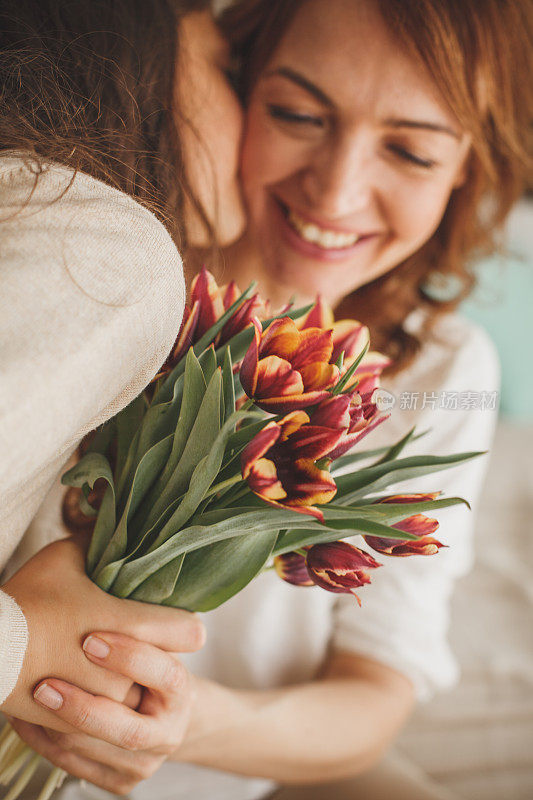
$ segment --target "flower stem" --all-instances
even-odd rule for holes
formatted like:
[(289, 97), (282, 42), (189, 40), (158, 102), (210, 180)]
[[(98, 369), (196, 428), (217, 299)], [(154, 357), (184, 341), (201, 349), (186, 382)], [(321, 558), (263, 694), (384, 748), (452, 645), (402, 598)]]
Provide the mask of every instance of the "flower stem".
[(242, 481), (242, 477), (240, 473), (237, 473), (236, 475), (228, 479), (217, 484), (212, 486), (204, 496), (204, 500), (213, 495), (223, 491), (228, 488)]

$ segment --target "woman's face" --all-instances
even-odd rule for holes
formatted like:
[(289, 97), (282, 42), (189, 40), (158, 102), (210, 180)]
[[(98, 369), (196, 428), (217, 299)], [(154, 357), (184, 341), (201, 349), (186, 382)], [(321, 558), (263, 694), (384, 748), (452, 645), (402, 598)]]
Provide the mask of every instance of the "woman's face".
[[(195, 198), (199, 201), (221, 245), (229, 244), (241, 235), (246, 224), (238, 178), (239, 154), (242, 130), (242, 111), (238, 100), (227, 79), (229, 63), (229, 49), (214, 23), (211, 15), (208, 11), (190, 13), (180, 22), (179, 37), (179, 58), (177, 92), (177, 102), (180, 113), (179, 126), (187, 179)], [(188, 243), (193, 247), (204, 247), (209, 243), (206, 229), (191, 202), (185, 199), (185, 221)]]
[(251, 93), (245, 126), (242, 162), (242, 177), (251, 233), (264, 261), (265, 282), (280, 284), (304, 298), (320, 293), (334, 304), (349, 292), (383, 274), (420, 248), (438, 227), (453, 189), (463, 182), (470, 138), (462, 131), (428, 75), (403, 50), (388, 31), (370, 0), (306, 0), (297, 12), (274, 55), (264, 69)]

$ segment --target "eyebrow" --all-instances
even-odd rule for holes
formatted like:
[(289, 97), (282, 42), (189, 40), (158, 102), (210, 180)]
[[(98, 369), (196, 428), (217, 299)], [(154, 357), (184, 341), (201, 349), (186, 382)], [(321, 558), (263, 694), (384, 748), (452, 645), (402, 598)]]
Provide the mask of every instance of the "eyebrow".
[(453, 129), (448, 126), (442, 124), (415, 120), (390, 118), (384, 121), (384, 124), (389, 127), (398, 128), (405, 128), (425, 130), (447, 134), (458, 140), (462, 137)]
[(317, 99), (321, 103), (329, 108), (333, 108), (335, 104), (333, 102), (320, 88), (299, 73), (287, 67), (280, 67), (265, 74), (265, 78), (275, 76), (281, 76), (291, 81), (305, 90)]
[[(280, 76), (285, 78), (299, 86), (309, 93), (325, 106), (329, 108), (334, 108), (335, 104), (331, 98), (321, 89), (298, 72), (288, 67), (279, 67), (265, 74), (265, 78), (276, 76)], [(460, 141), (461, 136), (453, 129), (443, 124), (423, 121), (404, 119), (389, 118), (384, 121), (385, 126), (396, 128), (406, 128), (420, 130), (425, 130), (447, 134)]]

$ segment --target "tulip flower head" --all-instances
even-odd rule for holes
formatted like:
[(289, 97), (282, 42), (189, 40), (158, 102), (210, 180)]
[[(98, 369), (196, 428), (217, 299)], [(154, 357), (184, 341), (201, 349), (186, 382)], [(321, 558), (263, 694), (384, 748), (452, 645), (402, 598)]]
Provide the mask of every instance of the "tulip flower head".
[(290, 584), (300, 586), (312, 586), (316, 585), (311, 578), (307, 569), (305, 556), (298, 552), (290, 552), (274, 557), (274, 567), (279, 577)]
[[(313, 307), (299, 324), (300, 329), (304, 330), (312, 326), (331, 329), (333, 346), (330, 362), (335, 364), (343, 353), (344, 355), (343, 365), (341, 375), (345, 373), (369, 343), (370, 339), (368, 328), (359, 321), (347, 319), (335, 320), (332, 309), (319, 294)], [(366, 353), (349, 382), (349, 386), (357, 386), (358, 392), (364, 399), (369, 398), (378, 386), (381, 373), (392, 361), (386, 356), (374, 350)]]
[(371, 555), (347, 542), (339, 541), (314, 545), (309, 550), (306, 557), (306, 561), (308, 572), (314, 583), (330, 592), (341, 593), (353, 593), (359, 605), (361, 605), (360, 599), (354, 590), (371, 582), (370, 578), (366, 570), (382, 566)]
[(389, 418), (390, 414), (380, 412), (376, 404), (370, 399), (363, 400), (358, 390), (344, 396), (349, 398), (348, 412), (349, 418), (349, 423), (347, 429), (340, 439), (336, 447), (330, 452), (329, 457), (334, 460), (343, 455), (350, 450), (364, 437), (384, 421)]
[[(213, 275), (204, 266), (192, 281), (189, 301), (185, 308), (181, 328), (167, 363), (170, 368), (183, 358), (190, 346), (194, 345), (220, 318), (242, 294), (234, 280), (225, 287), (219, 287)], [(268, 314), (267, 306), (257, 293), (241, 304), (226, 324), (216, 339), (217, 346), (225, 343), (232, 337), (252, 324), (252, 320), (257, 317), (262, 318)]]
[(343, 434), (343, 429), (330, 428), (314, 425), (305, 411), (296, 411), (290, 413), (278, 422), (270, 422), (250, 441), (241, 454), (241, 471), (253, 492), (271, 505), (290, 508), (295, 511), (312, 515), (322, 521), (323, 514), (314, 504), (325, 504), (333, 498), (337, 490), (335, 482), (328, 471), (317, 466), (316, 461), (327, 456)]
[[(431, 534), (435, 532), (439, 526), (438, 521), (423, 514), (415, 514), (390, 526), (396, 529), (419, 536), (417, 540), (410, 540), (391, 539), (369, 536), (364, 536), (365, 542), (375, 551), (385, 555), (400, 557), (415, 555), (435, 555), (441, 547), (446, 547), (441, 542), (431, 537)], [(379, 501), (385, 503), (413, 503), (436, 499), (441, 492), (434, 493), (395, 495)]]
[(263, 334), (259, 321), (254, 321), (255, 333), (254, 338), (243, 360), (240, 372), (241, 384), (248, 397), (253, 399), (257, 406), (273, 413), (284, 413), (314, 405), (329, 397), (328, 389), (334, 386), (340, 377), (339, 368), (330, 362), (333, 350), (332, 331), (312, 327), (301, 332), (292, 320), (287, 317), (273, 321)]

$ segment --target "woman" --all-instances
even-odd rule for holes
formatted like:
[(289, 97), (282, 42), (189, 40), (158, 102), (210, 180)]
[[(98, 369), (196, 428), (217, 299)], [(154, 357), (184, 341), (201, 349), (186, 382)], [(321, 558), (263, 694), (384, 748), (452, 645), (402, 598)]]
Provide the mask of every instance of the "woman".
[[(99, 2), (88, 4), (4, 2), (0, 6), (0, 72), (2, 104), (0, 111), (1, 301), (2, 378), (0, 392), (0, 567), (5, 568), (0, 595), (0, 710), (21, 719), (57, 726), (57, 721), (33, 701), (32, 692), (43, 675), (52, 674), (77, 681), (88, 690), (122, 698), (132, 682), (110, 678), (79, 656), (79, 643), (92, 628), (109, 625), (172, 650), (197, 649), (205, 634), (196, 616), (119, 600), (97, 591), (84, 574), (82, 550), (66, 540), (43, 550), (12, 576), (14, 569), (61, 531), (22, 537), (49, 488), (83, 436), (129, 403), (155, 374), (171, 349), (184, 308), (184, 283), (180, 254), (193, 244), (207, 245), (213, 236), (226, 243), (242, 233), (243, 213), (236, 176), (241, 110), (225, 79), (227, 52), (200, 0), (141, 2)], [(216, 208), (216, 193), (226, 197), (222, 214)], [(225, 159), (212, 169), (214, 147)], [(211, 114), (215, 116), (218, 133), (214, 141)], [(198, 98), (209, 101), (199, 114)]]
[[(264, 293), (277, 303), (296, 290), (302, 300), (320, 291), (331, 303), (370, 324), (376, 345), (395, 357), (398, 374), (389, 384), (396, 394), (399, 414), (373, 436), (375, 445), (394, 440), (414, 424), (435, 429), (416, 449), (436, 453), (489, 447), (495, 415), (489, 412), (497, 382), (497, 367), (490, 343), (477, 329), (448, 316), (428, 331), (440, 312), (456, 305), (430, 298), (427, 281), (437, 273), (457, 275), (469, 287), (466, 261), (503, 219), (520, 189), (524, 158), (521, 142), (531, 105), (517, 70), (528, 49), (519, 4), (470, 6), (453, 2), (400, 4), (349, 0), (308, 0), (292, 3), (265, 1), (239, 3), (225, 20), (242, 58), (247, 119), (242, 172), (252, 234), (228, 252), (226, 274), (243, 284), (258, 276)], [(52, 679), (63, 700), (58, 719), (75, 723), (84, 711), (79, 736), (51, 741), (34, 729), (22, 729), (30, 742), (53, 761), (108, 788), (120, 786), (94, 767), (96, 761), (125, 774), (122, 788), (129, 788), (167, 753), (182, 765), (161, 770), (160, 782), (138, 789), (141, 793), (204, 796), (261, 797), (273, 783), (238, 780), (221, 771), (287, 783), (311, 783), (361, 773), (376, 761), (408, 716), (415, 694), (421, 697), (453, 681), (456, 669), (446, 644), (447, 604), (454, 578), (468, 569), (470, 525), (462, 511), (446, 513), (442, 538), (451, 546), (435, 560), (397, 560), (365, 590), (361, 611), (347, 598), (292, 588), (267, 572), (230, 602), (205, 617), (208, 634), (204, 650), (180, 660), (190, 668), (196, 697), (188, 730), (172, 725), (180, 694), (155, 677), (173, 671), (168, 655), (105, 632), (97, 636), (100, 654), (87, 654), (93, 662), (148, 684), (157, 707), (134, 716), (117, 704), (102, 707), (77, 688)], [(440, 488), (476, 500), (484, 466), (479, 464), (417, 484), (417, 490)], [(486, 392), (488, 409), (469, 411), (467, 393)], [(491, 192), (495, 204), (478, 219), (480, 198)], [(105, 726), (108, 749), (82, 735), (100, 733)], [(402, 408), (402, 395), (415, 396), (419, 403)], [(454, 392), (457, 408), (440, 404)]]

